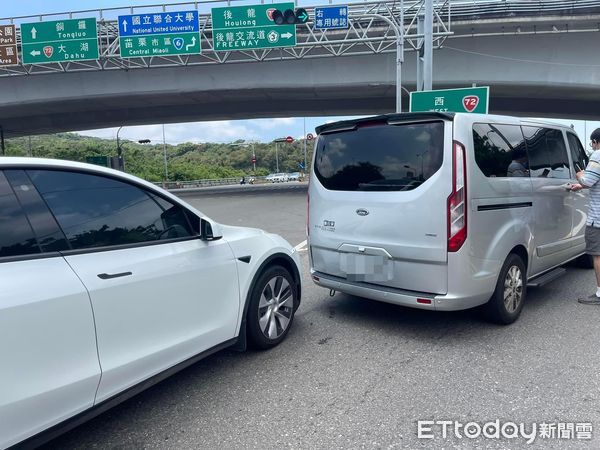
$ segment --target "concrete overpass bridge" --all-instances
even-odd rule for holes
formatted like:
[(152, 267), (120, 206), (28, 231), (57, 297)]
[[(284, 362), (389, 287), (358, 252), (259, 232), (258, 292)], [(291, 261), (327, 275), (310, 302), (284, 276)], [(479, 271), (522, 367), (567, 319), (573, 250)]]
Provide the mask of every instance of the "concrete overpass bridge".
[[(39, 17), (0, 19), (1, 23), (97, 16), (101, 56), (98, 62), (61, 63), (0, 68), (0, 123), (6, 137), (31, 134), (137, 124), (272, 117), (371, 114), (393, 111), (395, 106), (396, 40), (392, 25), (401, 26), (405, 34), (403, 84), (407, 92), (416, 86), (416, 51), (423, 41), (417, 33), (416, 20), (423, 10), (423, 0), (405, 1), (401, 10), (399, 1), (350, 3), (349, 30), (324, 32), (314, 29), (312, 22), (298, 26), (298, 45), (294, 48), (216, 53), (212, 47), (212, 24), (210, 14), (200, 11), (202, 54), (193, 56), (140, 58), (123, 60), (119, 56), (116, 16), (135, 13), (141, 8), (131, 8), (75, 12)], [(436, 3), (435, 15), (434, 88), (461, 87), (474, 84), (491, 86), (490, 109), (495, 113), (597, 120), (600, 101), (600, 0), (558, 1), (473, 1), (443, 0)], [(195, 2), (169, 7), (183, 10), (202, 7)], [(144, 12), (161, 11), (167, 7), (143, 7)], [(312, 18), (314, 9), (306, 8)], [(390, 19), (391, 25), (379, 17)], [(403, 103), (408, 106), (407, 94)]]

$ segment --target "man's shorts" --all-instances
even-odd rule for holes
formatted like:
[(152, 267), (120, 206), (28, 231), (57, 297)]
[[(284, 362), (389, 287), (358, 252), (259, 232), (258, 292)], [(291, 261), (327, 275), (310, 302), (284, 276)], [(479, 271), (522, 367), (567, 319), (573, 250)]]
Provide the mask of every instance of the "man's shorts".
[(600, 227), (586, 226), (585, 232), (586, 252), (587, 254), (596, 256), (600, 256)]

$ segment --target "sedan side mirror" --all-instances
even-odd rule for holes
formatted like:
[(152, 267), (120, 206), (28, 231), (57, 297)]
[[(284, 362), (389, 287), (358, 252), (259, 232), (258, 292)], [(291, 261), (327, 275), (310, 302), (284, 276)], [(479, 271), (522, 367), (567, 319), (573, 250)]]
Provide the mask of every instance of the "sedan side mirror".
[(202, 218), (200, 221), (200, 236), (202, 240), (207, 241), (213, 241), (218, 240), (222, 238), (222, 233), (221, 233), (218, 225), (209, 221), (209, 220)]

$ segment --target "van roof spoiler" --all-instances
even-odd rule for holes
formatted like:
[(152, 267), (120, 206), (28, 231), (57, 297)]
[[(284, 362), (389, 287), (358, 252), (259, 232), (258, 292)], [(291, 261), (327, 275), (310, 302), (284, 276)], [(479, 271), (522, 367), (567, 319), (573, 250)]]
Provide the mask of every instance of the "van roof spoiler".
[(403, 123), (436, 120), (454, 120), (455, 113), (439, 112), (416, 112), (414, 113), (395, 113), (361, 118), (357, 119), (334, 122), (316, 127), (316, 134), (322, 134), (355, 129), (362, 124), (373, 122), (377, 122), (386, 123), (392, 125)]

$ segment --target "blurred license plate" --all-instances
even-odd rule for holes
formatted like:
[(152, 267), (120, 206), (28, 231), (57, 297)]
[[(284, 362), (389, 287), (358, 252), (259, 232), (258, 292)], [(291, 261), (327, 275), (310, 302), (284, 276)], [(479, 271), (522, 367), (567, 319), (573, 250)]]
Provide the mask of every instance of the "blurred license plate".
[(340, 270), (346, 274), (346, 278), (351, 281), (387, 281), (392, 279), (393, 275), (393, 269), (392, 262), (386, 257), (378, 255), (365, 255), (350, 253), (341, 253), (340, 258)]

